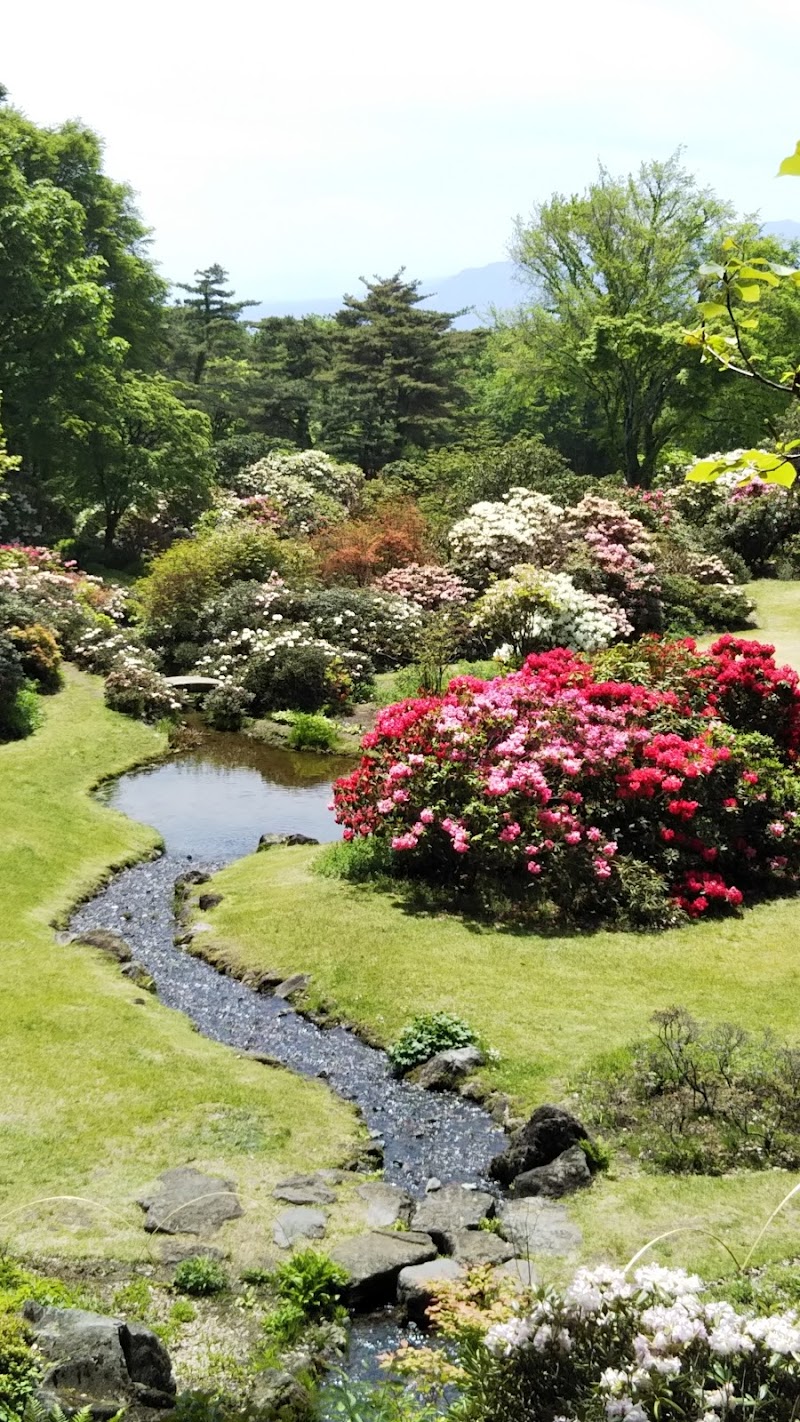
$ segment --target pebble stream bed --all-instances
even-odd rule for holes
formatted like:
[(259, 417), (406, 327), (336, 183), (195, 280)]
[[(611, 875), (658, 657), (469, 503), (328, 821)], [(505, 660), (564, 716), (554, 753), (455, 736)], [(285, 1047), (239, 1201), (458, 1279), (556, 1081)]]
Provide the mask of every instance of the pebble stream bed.
[(432, 1093), (393, 1077), (385, 1053), (363, 1043), (354, 1032), (341, 1027), (321, 1028), (306, 1019), (284, 1000), (260, 994), (173, 945), (177, 929), (173, 911), (174, 881), (189, 869), (217, 870), (223, 863), (203, 863), (172, 852), (119, 873), (103, 890), (76, 911), (69, 926), (73, 935), (101, 927), (121, 934), (153, 978), (160, 1001), (186, 1014), (203, 1035), (239, 1050), (267, 1054), (302, 1076), (324, 1079), (332, 1091), (356, 1106), (374, 1140), (384, 1147), (385, 1180), (404, 1186), (412, 1195), (422, 1195), (430, 1177), (485, 1186), (488, 1163), (504, 1146), (507, 1138), (485, 1110), (453, 1093)]

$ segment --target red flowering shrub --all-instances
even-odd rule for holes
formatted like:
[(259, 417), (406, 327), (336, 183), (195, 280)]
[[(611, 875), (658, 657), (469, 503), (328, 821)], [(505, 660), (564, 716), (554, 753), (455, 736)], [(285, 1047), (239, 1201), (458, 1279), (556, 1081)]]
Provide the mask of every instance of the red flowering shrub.
[[(693, 917), (738, 907), (744, 899), (792, 887), (800, 876), (800, 777), (788, 762), (800, 695), (764, 648), (723, 637), (707, 655), (690, 644), (650, 644), (649, 655), (661, 663), (660, 685), (601, 678), (590, 664), (564, 649), (529, 657), (519, 672), (489, 681), (458, 677), (443, 696), (404, 701), (383, 711), (365, 742), (361, 766), (334, 786), (336, 813), (346, 838), (371, 837), (390, 849), (397, 871), (472, 897), (487, 907), (503, 898), (532, 916), (624, 924), (665, 923), (681, 912)], [(677, 688), (666, 685), (674, 658)]]

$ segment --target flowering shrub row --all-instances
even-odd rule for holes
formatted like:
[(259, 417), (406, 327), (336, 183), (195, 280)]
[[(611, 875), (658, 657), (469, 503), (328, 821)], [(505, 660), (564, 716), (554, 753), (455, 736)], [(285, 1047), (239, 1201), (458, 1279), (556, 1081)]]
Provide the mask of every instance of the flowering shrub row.
[[(445, 695), (408, 700), (384, 710), (363, 743), (365, 754), (358, 769), (335, 785), (335, 809), (346, 839), (372, 837), (390, 848), (397, 871), (491, 903), (500, 885), (522, 914), (629, 924), (670, 922), (678, 912), (693, 918), (738, 908), (744, 898), (793, 888), (800, 873), (800, 781), (793, 766), (797, 751), (798, 686), (795, 674), (775, 667), (771, 650), (727, 637), (704, 656), (689, 644), (659, 645), (660, 685), (600, 679), (589, 663), (562, 649), (529, 657), (519, 672), (489, 681), (457, 677)], [(669, 685), (674, 660), (676, 689)]]
[(579, 1269), (566, 1289), (541, 1289), (526, 1301), (515, 1299), (487, 1276), (473, 1277), (467, 1286), (447, 1286), (429, 1314), (438, 1331), (455, 1343), (456, 1363), (430, 1349), (405, 1349), (389, 1361), (396, 1371), (437, 1384), (456, 1383), (468, 1415), (478, 1422), (613, 1422), (719, 1422), (736, 1417), (757, 1417), (764, 1422), (791, 1422), (800, 1390), (800, 1325), (795, 1311), (766, 1315), (738, 1311), (728, 1302), (709, 1299), (703, 1280), (680, 1269), (649, 1265), (628, 1273), (607, 1267)]

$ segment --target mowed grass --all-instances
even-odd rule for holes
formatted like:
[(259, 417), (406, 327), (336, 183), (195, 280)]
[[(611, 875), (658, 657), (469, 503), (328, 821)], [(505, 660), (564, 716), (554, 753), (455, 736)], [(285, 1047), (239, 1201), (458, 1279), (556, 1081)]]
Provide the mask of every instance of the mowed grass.
[[(653, 1011), (680, 1003), (702, 1018), (733, 1021), (752, 1029), (771, 1028), (788, 1039), (800, 1042), (800, 902), (788, 899), (748, 910), (742, 916), (659, 934), (602, 933), (561, 937), (512, 934), (466, 923), (454, 916), (411, 914), (390, 894), (321, 877), (312, 871), (317, 850), (286, 849), (241, 860), (214, 878), (224, 902), (205, 918), (213, 928), (214, 946), (236, 965), (312, 973), (312, 997), (331, 1000), (340, 1014), (368, 1028), (387, 1044), (416, 1012), (451, 1010), (470, 1022), (502, 1059), (484, 1070), (486, 1082), (512, 1096), (521, 1109), (565, 1097), (583, 1070), (599, 1057), (646, 1034)], [(746, 1251), (764, 1220), (798, 1179), (782, 1172), (743, 1172), (724, 1179), (650, 1177), (618, 1163), (611, 1176), (569, 1205), (584, 1229), (586, 1257), (623, 1260), (658, 1233), (689, 1225), (718, 1233), (733, 1249)], [(800, 591), (797, 584), (755, 584), (763, 624), (757, 635), (776, 642), (780, 657), (800, 665)], [(679, 1259), (711, 1272), (726, 1268), (726, 1253), (704, 1234), (683, 1234), (659, 1246), (658, 1257)], [(771, 1228), (758, 1254), (761, 1259), (800, 1253), (800, 1210), (792, 1204)]]
[(88, 793), (97, 781), (159, 752), (165, 743), (157, 732), (105, 710), (100, 683), (70, 670), (65, 691), (44, 701), (45, 724), (31, 739), (0, 748), (0, 1239), (18, 1253), (141, 1255), (149, 1246), (134, 1196), (164, 1168), (189, 1162), (237, 1180), (246, 1217), (225, 1227), (220, 1239), (248, 1257), (265, 1236), (276, 1207), (269, 1194), (276, 1179), (291, 1170), (335, 1163), (357, 1134), (353, 1113), (323, 1087), (242, 1058), (194, 1033), (186, 1019), (132, 986), (102, 954), (82, 946), (59, 946), (50, 923), (97, 883), (108, 868), (142, 856), (155, 844), (155, 833), (98, 804)]

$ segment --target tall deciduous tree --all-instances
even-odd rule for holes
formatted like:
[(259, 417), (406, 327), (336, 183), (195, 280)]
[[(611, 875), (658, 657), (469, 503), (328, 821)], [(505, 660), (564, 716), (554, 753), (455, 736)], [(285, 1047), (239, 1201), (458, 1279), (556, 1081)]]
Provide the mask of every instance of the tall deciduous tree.
[(649, 484), (662, 446), (676, 434), (682, 409), (698, 397), (685, 380), (685, 371), (695, 362), (682, 337), (682, 325), (696, 295), (696, 272), (729, 211), (710, 191), (699, 188), (675, 155), (666, 162), (645, 163), (636, 175), (615, 179), (604, 168), (584, 196), (556, 197), (536, 208), (531, 223), (518, 222), (513, 254), (521, 269), (529, 278), (536, 305), (523, 330), (529, 364), (552, 385), (599, 411), (605, 444), (631, 484)]
[(425, 298), (418, 281), (404, 281), (402, 269), (390, 277), (364, 281), (366, 293), (363, 297), (345, 296), (343, 306), (336, 315), (337, 334), (334, 347), (322, 441), (326, 448), (360, 465), (369, 474), (415, 449), (422, 450), (447, 442), (461, 393), (447, 336), (454, 316), (419, 307)]

